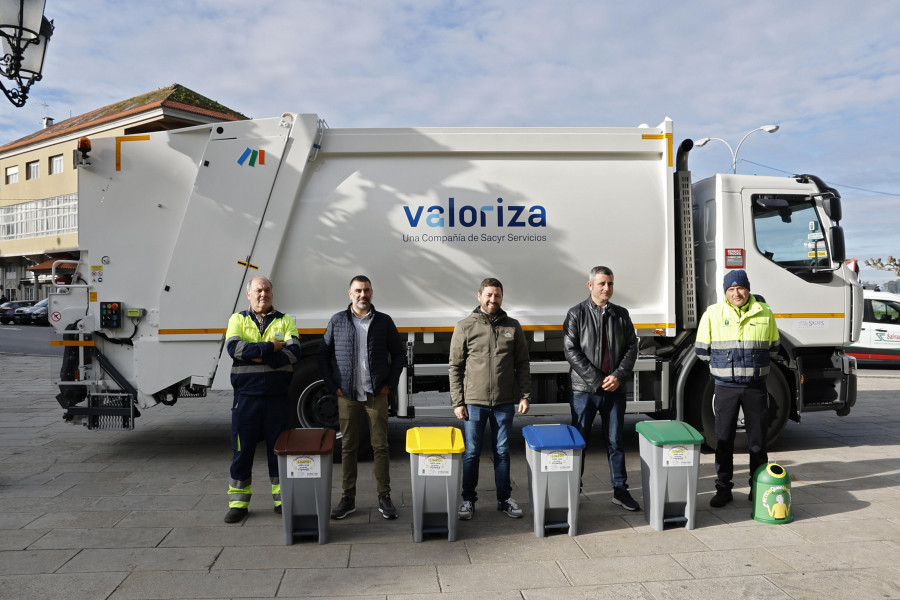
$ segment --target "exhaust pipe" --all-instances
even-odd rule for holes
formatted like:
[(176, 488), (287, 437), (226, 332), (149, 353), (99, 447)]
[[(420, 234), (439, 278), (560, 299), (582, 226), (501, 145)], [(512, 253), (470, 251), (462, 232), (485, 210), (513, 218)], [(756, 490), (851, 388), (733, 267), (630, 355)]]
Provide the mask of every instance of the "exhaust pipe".
[(688, 155), (694, 145), (693, 140), (686, 138), (679, 146), (676, 153), (676, 172), (689, 171), (688, 164)]

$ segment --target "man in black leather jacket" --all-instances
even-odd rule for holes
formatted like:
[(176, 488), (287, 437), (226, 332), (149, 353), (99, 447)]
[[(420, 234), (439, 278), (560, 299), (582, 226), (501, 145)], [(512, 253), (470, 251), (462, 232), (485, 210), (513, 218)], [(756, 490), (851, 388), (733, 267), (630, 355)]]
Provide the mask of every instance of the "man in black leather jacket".
[[(571, 408), (573, 425), (588, 443), (595, 417), (599, 411), (606, 442), (611, 481), (614, 491), (613, 502), (628, 510), (639, 510), (639, 506), (628, 491), (622, 435), (625, 411), (625, 384), (632, 373), (638, 352), (638, 340), (627, 309), (608, 301), (613, 296), (614, 274), (608, 267), (598, 266), (592, 269), (588, 283), (590, 297), (569, 310), (564, 323), (564, 353), (569, 364), (572, 390)], [(582, 456), (581, 470), (583, 475), (585, 452)]]

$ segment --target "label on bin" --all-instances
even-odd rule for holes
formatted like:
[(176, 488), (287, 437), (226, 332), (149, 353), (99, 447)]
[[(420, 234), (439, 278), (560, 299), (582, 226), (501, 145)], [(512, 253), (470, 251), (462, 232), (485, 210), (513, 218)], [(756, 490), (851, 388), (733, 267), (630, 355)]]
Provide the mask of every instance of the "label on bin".
[(287, 457), (287, 474), (288, 478), (320, 478), (322, 475), (321, 462), (321, 456), (317, 455), (296, 455)]
[(573, 449), (560, 449), (556, 450), (541, 450), (541, 472), (557, 472), (572, 471), (574, 466), (573, 453)]
[(420, 454), (418, 462), (418, 474), (424, 476), (435, 476), (448, 477), (451, 475), (452, 461), (451, 454)]
[(682, 467), (693, 466), (694, 462), (694, 455), (692, 447), (681, 445), (662, 445), (663, 452), (662, 461), (662, 467)]

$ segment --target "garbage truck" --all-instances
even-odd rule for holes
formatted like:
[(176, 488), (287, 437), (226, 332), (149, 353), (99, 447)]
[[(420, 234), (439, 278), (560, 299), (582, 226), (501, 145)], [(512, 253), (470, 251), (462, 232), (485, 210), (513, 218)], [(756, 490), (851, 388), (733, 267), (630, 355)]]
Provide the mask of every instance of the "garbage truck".
[(316, 364), (315, 351), (331, 314), (347, 307), (349, 280), (360, 273), (372, 278), (375, 306), (392, 316), (406, 344), (409, 365), (390, 401), (393, 417), (451, 416), (449, 402), (421, 402), (448, 388), (448, 349), (454, 325), (476, 306), (480, 280), (495, 276), (505, 285), (504, 309), (521, 322), (529, 342), (534, 394), (531, 414), (568, 416), (569, 385), (561, 329), (568, 308), (587, 298), (590, 268), (604, 264), (616, 273), (616, 302), (629, 309), (641, 345), (632, 381), (627, 382), (628, 412), (689, 421), (714, 445), (712, 387), (706, 365), (696, 360), (693, 346), (697, 322), (705, 306), (723, 299), (722, 279), (728, 269), (747, 269), (756, 293), (772, 306), (783, 341), (769, 378), (771, 440), (804, 412), (828, 410), (846, 416), (856, 400), (856, 362), (841, 349), (859, 336), (863, 294), (845, 263), (840, 194), (813, 174), (779, 177), (721, 174), (693, 184), (688, 166), (691, 140), (676, 144), (670, 118), (657, 126), (560, 128), (331, 128), (315, 114), (286, 115), (81, 142), (73, 157), (79, 169), (79, 251), (76, 270), (50, 297), (49, 318), (65, 346), (57, 396), (67, 421), (98, 429), (132, 429), (140, 411), (229, 388), (230, 359), (223, 348), (228, 315), (246, 308), (246, 284), (260, 274), (273, 280), (275, 308), (293, 316), (300, 332), (303, 355), (294, 370), (290, 419), (295, 427), (338, 427), (336, 398), (328, 394)]

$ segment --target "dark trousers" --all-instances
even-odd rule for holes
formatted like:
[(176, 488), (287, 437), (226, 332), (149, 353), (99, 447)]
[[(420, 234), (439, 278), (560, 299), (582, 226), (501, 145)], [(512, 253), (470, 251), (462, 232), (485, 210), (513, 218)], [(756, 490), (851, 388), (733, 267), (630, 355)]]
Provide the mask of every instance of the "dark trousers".
[(230, 472), (229, 500), (232, 507), (247, 508), (252, 491), (251, 476), (256, 447), (260, 441), (265, 440), (266, 445), (269, 477), (276, 506), (280, 504), (280, 487), (277, 458), (274, 454), (274, 446), (280, 434), (288, 428), (288, 396), (259, 396), (242, 394), (236, 391), (234, 397), (231, 433), (233, 456)]
[(604, 433), (610, 474), (610, 482), (613, 487), (628, 487), (626, 482), (627, 478), (624, 449), (622, 438), (626, 405), (625, 392), (602, 392), (598, 394), (591, 394), (587, 392), (573, 392), (571, 404), (572, 424), (582, 436), (586, 444), (582, 454), (581, 475), (583, 476), (588, 443), (590, 439), (593, 424), (598, 412), (601, 417), (601, 427)]
[(743, 408), (745, 427), (749, 444), (749, 454), (750, 482), (752, 486), (753, 475), (758, 467), (768, 462), (767, 450), (768, 396), (765, 381), (759, 383), (738, 387), (716, 385), (714, 402), (715, 414), (715, 430), (717, 441), (715, 456), (717, 478), (715, 483), (717, 490), (730, 490), (733, 486), (732, 478), (734, 469), (733, 463), (734, 443), (739, 412)]

